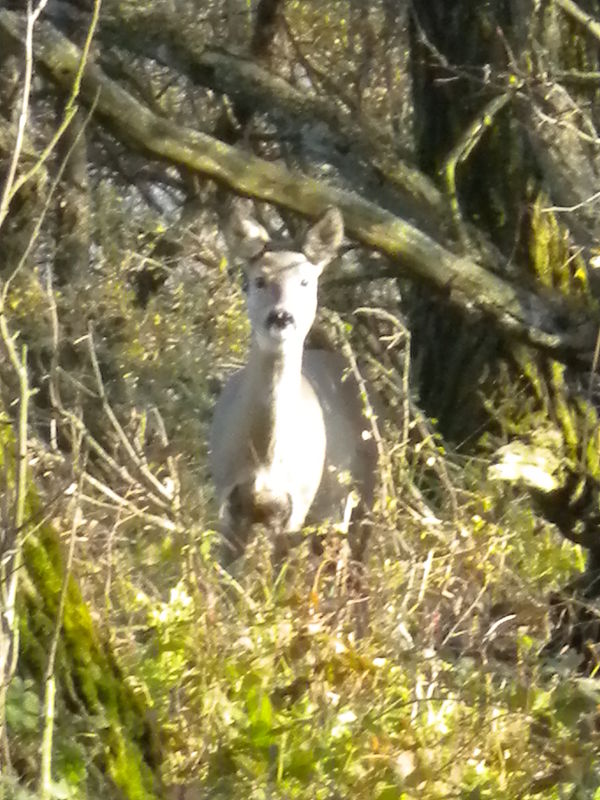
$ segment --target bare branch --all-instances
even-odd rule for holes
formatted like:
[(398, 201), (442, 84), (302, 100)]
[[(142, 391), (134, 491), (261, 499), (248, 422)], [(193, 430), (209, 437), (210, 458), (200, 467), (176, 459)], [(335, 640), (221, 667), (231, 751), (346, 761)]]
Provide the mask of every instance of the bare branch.
[(33, 29), (36, 21), (48, 0), (41, 0), (37, 8), (33, 11), (31, 0), (27, 0), (27, 8), (25, 38), (25, 71), (22, 94), (21, 109), (17, 126), (17, 135), (0, 201), (0, 227), (1, 227), (8, 211), (14, 181), (24, 139), (27, 121), (33, 69)]
[(460, 239), (465, 247), (469, 246), (468, 236), (460, 208), (456, 186), (456, 174), (457, 166), (467, 160), (481, 139), (485, 131), (489, 129), (496, 116), (507, 104), (512, 96), (512, 92), (506, 92), (489, 101), (475, 119), (462, 134), (459, 140), (448, 155), (442, 169), (446, 182), (456, 229)]
[(101, 0), (94, 0), (94, 6), (91, 20), (81, 54), (80, 63), (73, 80), (63, 117), (58, 127), (31, 169), (16, 179), (16, 171), (22, 147), (26, 123), (31, 85), (33, 58), (32, 50), (33, 24), (49, 0), (41, 0), (32, 19), (31, 30), (27, 29), (25, 41), (26, 49), (26, 64), (23, 95), (23, 109), (20, 115), (16, 141), (12, 156), (8, 174), (0, 201), (0, 228), (5, 218), (11, 201), (15, 195), (43, 166), (70, 124), (77, 110), (76, 100), (79, 94), (82, 76), (98, 21), (101, 4)]
[(572, 0), (555, 0), (556, 4), (566, 13), (578, 22), (583, 25), (588, 32), (597, 39), (600, 40), (600, 24), (597, 20), (582, 9)]
[(89, 352), (103, 409), (111, 424), (129, 459), (151, 491), (156, 491), (164, 501), (171, 502), (173, 498), (171, 491), (162, 484), (150, 470), (143, 456), (136, 452), (119, 422), (107, 398), (95, 349), (93, 335), (93, 328), (90, 322), (88, 333)]
[[(156, 116), (110, 79), (96, 65), (88, 64), (81, 85), (82, 97), (91, 103), (97, 96), (97, 110), (120, 135), (157, 157), (169, 160), (223, 183), (235, 192), (277, 204), (311, 217), (317, 216), (329, 205), (337, 206), (342, 210), (347, 232), (367, 245), (381, 250), (397, 260), (417, 278), (434, 286), (464, 311), (479, 311), (491, 316), (506, 334), (522, 337), (528, 342), (553, 351), (578, 351), (587, 358), (594, 347), (596, 326), (565, 308), (524, 288), (515, 286), (466, 257), (459, 257), (409, 223), (354, 194), (330, 187), (318, 181), (290, 171), (278, 164), (253, 157), (211, 137)], [(59, 85), (69, 87), (80, 62), (80, 51), (47, 23), (39, 31), (39, 57)], [(14, 38), (20, 37), (22, 25), (19, 15), (0, 10), (0, 28)]]

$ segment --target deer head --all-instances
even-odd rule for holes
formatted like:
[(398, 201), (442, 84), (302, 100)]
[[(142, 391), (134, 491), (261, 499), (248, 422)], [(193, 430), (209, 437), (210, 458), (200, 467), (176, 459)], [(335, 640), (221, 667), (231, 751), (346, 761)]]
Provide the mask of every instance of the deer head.
[(253, 342), (263, 351), (283, 355), (288, 350), (302, 345), (316, 315), (318, 279), (323, 269), (335, 256), (343, 238), (343, 222), (341, 212), (336, 208), (330, 208), (306, 233), (298, 250), (289, 242), (273, 242), (263, 226), (237, 209), (232, 216), (229, 229), (229, 241), (233, 251), (243, 260), (247, 286), (247, 308), (252, 331)]

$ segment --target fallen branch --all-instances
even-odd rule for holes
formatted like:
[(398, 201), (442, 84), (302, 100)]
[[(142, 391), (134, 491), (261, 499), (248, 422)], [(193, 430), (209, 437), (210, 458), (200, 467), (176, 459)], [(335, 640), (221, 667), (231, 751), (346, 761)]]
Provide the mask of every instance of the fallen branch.
[[(492, 317), (504, 332), (554, 352), (569, 352), (588, 357), (594, 347), (596, 323), (586, 309), (586, 319), (557, 302), (510, 283), (466, 257), (457, 256), (414, 226), (356, 195), (293, 172), (278, 163), (268, 162), (231, 147), (211, 137), (159, 117), (106, 76), (97, 65), (89, 63), (81, 80), (81, 98), (88, 103), (96, 102), (96, 111), (116, 133), (145, 151), (225, 184), (234, 192), (278, 205), (311, 217), (317, 216), (326, 206), (337, 205), (342, 211), (348, 234), (370, 247), (378, 249), (397, 261), (415, 278), (426, 282), (445, 294), (450, 302), (469, 312), (481, 312)], [(46, 22), (38, 25), (35, 57), (63, 89), (71, 87), (80, 63), (80, 50)], [(0, 33), (16, 42), (22, 40), (24, 19), (14, 12), (0, 11)]]
[(579, 7), (573, 0), (556, 0), (557, 5), (562, 8), (564, 12), (580, 23), (593, 37), (600, 40), (600, 23), (592, 16)]

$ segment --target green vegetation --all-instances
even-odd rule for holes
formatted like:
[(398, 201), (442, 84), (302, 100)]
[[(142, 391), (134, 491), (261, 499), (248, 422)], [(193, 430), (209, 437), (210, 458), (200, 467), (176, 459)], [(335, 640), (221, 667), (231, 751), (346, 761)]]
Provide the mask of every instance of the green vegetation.
[[(600, 800), (600, 708), (598, 610), (589, 583), (600, 509), (600, 453), (596, 337), (598, 324), (596, 226), (598, 30), (567, 0), (508, 14), (508, 4), (442, 3), (277, 2), (104, 0), (91, 48), (95, 64), (63, 112), (63, 93), (79, 70), (78, 52), (65, 44), (65, 31), (81, 49), (89, 20), (83, 3), (64, 3), (36, 28), (29, 62), (22, 14), (0, 10), (0, 663), (7, 686), (0, 686), (0, 799), (335, 800)], [(207, 431), (214, 401), (226, 375), (244, 360), (248, 334), (239, 272), (223, 237), (232, 190), (270, 200), (258, 213), (267, 228), (297, 234), (307, 215), (339, 200), (349, 233), (341, 258), (326, 272), (312, 344), (349, 353), (366, 380), (376, 413), (380, 485), (366, 563), (351, 565), (344, 535), (323, 530), (320, 556), (308, 533), (276, 576), (264, 532), (229, 575), (217, 565), (217, 514), (207, 466)], [(14, 193), (2, 196), (22, 118), (26, 119)], [(501, 451), (521, 468), (527, 490), (497, 459)], [(357, 620), (363, 598), (368, 598), (369, 631), (359, 639)], [(34, 65), (28, 115), (20, 114), (20, 96)], [(18, 584), (15, 623), (5, 589)], [(69, 135), (54, 141), (69, 119)], [(547, 487), (536, 494), (533, 475)]]
[[(539, 524), (518, 494), (507, 504), (476, 462), (465, 465), (464, 477), (436, 492), (439, 511), (451, 506), (449, 492), (459, 497), (459, 516), (453, 523), (438, 521), (420, 496), (410, 514), (404, 505), (409, 483), (426, 494), (438, 480), (433, 464), (444, 461), (454, 476), (459, 462), (439, 445), (439, 437), (425, 438), (388, 466), (399, 501), (378, 510), (366, 578), (369, 594), (370, 634), (357, 641), (352, 607), (357, 594), (345, 580), (343, 541), (331, 539), (321, 559), (312, 555), (308, 542), (293, 552), (285, 573), (275, 581), (266, 540), (258, 539), (234, 578), (228, 579), (215, 568), (214, 513), (204, 466), (209, 374), (240, 356), (245, 327), (240, 299), (231, 304), (231, 285), (226, 270), (212, 271), (191, 295), (182, 284), (171, 285), (141, 309), (123, 289), (123, 250), (86, 289), (105, 319), (116, 320), (98, 347), (102, 363), (119, 365), (110, 388), (121, 417), (130, 416), (128, 431), (145, 447), (151, 469), (163, 475), (162, 451), (153, 445), (150, 408), (157, 403), (169, 437), (177, 444), (182, 524), (172, 535), (150, 522), (122, 521), (118, 502), (97, 507), (83, 500), (87, 534), (77, 543), (78, 574), (87, 574), (83, 599), (71, 580), (58, 656), (60, 681), (53, 765), (57, 796), (97, 796), (104, 772), (131, 798), (145, 797), (154, 736), (164, 785), (195, 785), (211, 797), (390, 798), (473, 796), (496, 798), (557, 797), (571, 784), (592, 796), (600, 781), (594, 757), (598, 746), (594, 720), (600, 695), (593, 681), (576, 675), (574, 654), (539, 658), (549, 632), (547, 596), (583, 567), (582, 552)], [(62, 581), (55, 529), (46, 524), (24, 541), (28, 576), (22, 596), (20, 669), (10, 686), (7, 711), (11, 745), (25, 774), (34, 775), (39, 733), (39, 690)], [(20, 316), (24, 336), (36, 337), (45, 295), (26, 291), (21, 303), (41, 303)], [(78, 339), (77, 319), (65, 305), (60, 321)], [(82, 348), (79, 380), (93, 386), (91, 367)], [(385, 434), (388, 453), (399, 432), (388, 422)], [(110, 641), (113, 663), (103, 654), (99, 640)], [(37, 320), (28, 332), (26, 319)]]

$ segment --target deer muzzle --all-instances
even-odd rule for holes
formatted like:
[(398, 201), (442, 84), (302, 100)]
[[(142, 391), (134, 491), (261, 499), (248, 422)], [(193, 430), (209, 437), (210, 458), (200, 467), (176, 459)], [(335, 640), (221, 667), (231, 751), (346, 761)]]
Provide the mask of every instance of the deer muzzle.
[(274, 309), (267, 315), (267, 328), (273, 328), (277, 330), (282, 331), (295, 324), (294, 316), (284, 309)]

